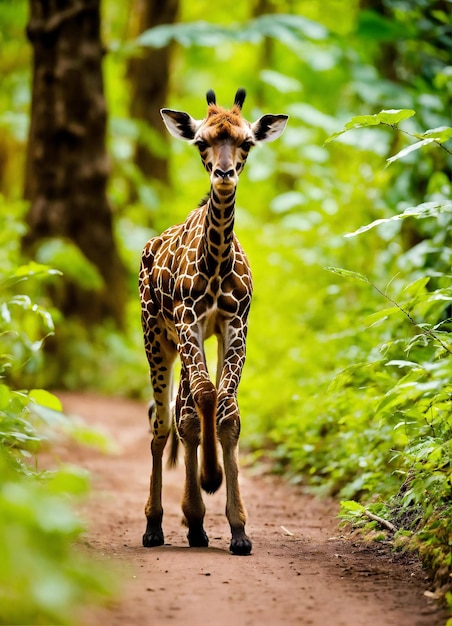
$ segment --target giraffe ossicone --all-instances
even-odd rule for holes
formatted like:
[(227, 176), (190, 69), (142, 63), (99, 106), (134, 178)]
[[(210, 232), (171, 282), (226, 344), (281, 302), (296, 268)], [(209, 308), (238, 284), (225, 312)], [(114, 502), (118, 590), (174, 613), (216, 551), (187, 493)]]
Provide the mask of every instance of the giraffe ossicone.
[[(252, 276), (246, 256), (234, 233), (236, 186), (250, 150), (256, 143), (276, 140), (284, 130), (288, 115), (264, 115), (252, 124), (240, 114), (246, 96), (245, 89), (238, 89), (231, 110), (217, 106), (215, 92), (207, 91), (207, 116), (199, 121), (185, 112), (162, 108), (161, 114), (170, 133), (177, 138), (193, 143), (199, 151), (203, 165), (210, 177), (210, 192), (205, 201), (189, 215), (183, 224), (173, 226), (147, 243), (143, 251), (139, 281), (145, 349), (149, 364), (155, 404), (150, 414), (153, 435), (151, 444), (152, 466), (149, 497), (145, 509), (147, 523), (142, 545), (149, 547), (163, 544), (161, 491), (162, 487), (162, 457), (170, 432), (176, 430), (184, 446), (186, 477), (182, 505), (190, 546), (208, 546), (208, 538), (204, 528), (205, 507), (201, 492), (213, 493), (221, 486), (223, 472), (219, 461), (218, 440), (221, 445), (226, 486), (226, 513), (231, 531), (230, 552), (244, 556), (251, 552), (252, 544), (245, 531), (246, 515), (238, 483), (238, 442), (240, 430), (240, 416), (237, 401), (237, 392), (245, 360), (248, 315), (252, 294)], [(215, 385), (210, 379), (204, 351), (204, 341), (213, 334), (218, 340), (218, 357)], [(181, 372), (175, 406), (172, 411), (173, 387), (173, 367), (178, 354), (181, 362)], [(176, 458), (173, 444), (171, 458)], [(198, 447), (202, 453), (198, 461)]]

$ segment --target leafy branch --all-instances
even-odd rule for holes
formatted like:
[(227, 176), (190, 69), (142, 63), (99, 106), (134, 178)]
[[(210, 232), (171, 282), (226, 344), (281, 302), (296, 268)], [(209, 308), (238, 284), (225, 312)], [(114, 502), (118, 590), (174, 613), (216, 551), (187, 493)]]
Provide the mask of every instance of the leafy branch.
[(418, 139), (418, 141), (404, 148), (395, 155), (388, 158), (387, 161), (388, 165), (425, 146), (434, 143), (452, 156), (452, 151), (443, 144), (452, 138), (452, 127), (444, 126), (432, 129), (429, 129), (422, 133), (413, 133), (400, 128), (398, 124), (402, 121), (415, 115), (415, 111), (411, 109), (392, 109), (390, 110), (382, 110), (377, 114), (356, 116), (346, 123), (343, 129), (332, 134), (326, 139), (325, 144), (327, 144), (346, 132), (353, 129), (375, 126), (385, 126), (399, 131), (407, 136)]
[(211, 47), (219, 46), (226, 42), (249, 43), (259, 43), (266, 37), (273, 37), (289, 45), (293, 41), (299, 41), (305, 39), (316, 41), (325, 41), (328, 36), (328, 30), (320, 24), (300, 15), (272, 14), (265, 14), (242, 23), (236, 23), (228, 25), (215, 24), (206, 21), (182, 22), (174, 24), (162, 24), (145, 31), (136, 39), (122, 48), (126, 52), (133, 54), (139, 47), (163, 48), (172, 42), (176, 42), (184, 47), (198, 46)]
[(325, 267), (326, 270), (341, 276), (347, 277), (367, 283), (372, 287), (384, 298), (388, 301), (406, 317), (410, 322), (414, 326), (425, 336), (434, 340), (447, 352), (452, 356), (452, 351), (447, 344), (445, 344), (439, 336), (429, 328), (425, 328), (418, 323), (407, 310), (382, 290), (363, 274), (341, 268), (333, 267)]
[(444, 204), (437, 201), (428, 201), (412, 207), (407, 207), (402, 213), (394, 215), (388, 218), (380, 218), (370, 223), (359, 228), (355, 231), (343, 235), (348, 238), (358, 235), (384, 223), (399, 221), (411, 217), (418, 219), (436, 218), (445, 213), (452, 213), (452, 203), (448, 203)]

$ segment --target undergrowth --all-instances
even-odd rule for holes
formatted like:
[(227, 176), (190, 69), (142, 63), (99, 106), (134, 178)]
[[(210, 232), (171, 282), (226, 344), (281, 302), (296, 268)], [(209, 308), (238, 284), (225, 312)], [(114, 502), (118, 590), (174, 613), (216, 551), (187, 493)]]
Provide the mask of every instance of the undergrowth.
[(64, 416), (59, 398), (43, 389), (26, 389), (16, 384), (21, 378), (36, 379), (43, 365), (42, 350), (45, 340), (54, 333), (53, 316), (40, 302), (40, 292), (47, 281), (54, 280), (57, 272), (46, 266), (35, 263), (19, 264), (19, 241), (16, 235), (23, 229), (15, 218), (21, 209), (11, 203), (2, 211), (0, 230), (0, 260), (0, 472), (0, 624), (75, 624), (82, 606), (108, 595), (112, 577), (74, 546), (84, 531), (84, 526), (75, 512), (74, 505), (89, 490), (89, 475), (78, 466), (64, 465), (52, 470), (40, 468), (38, 452), (50, 446), (57, 433), (75, 436), (79, 440), (101, 441), (101, 436), (73, 423)]
[[(452, 206), (450, 202), (450, 184), (445, 184), (422, 203), (386, 219), (380, 219), (355, 231), (351, 236), (360, 235), (381, 224), (409, 219), (419, 223), (414, 225), (422, 235), (417, 252), (410, 248), (398, 261), (401, 271), (384, 290), (362, 274), (339, 268), (328, 269), (347, 278), (364, 283), (364, 289), (374, 289), (386, 304), (384, 308), (368, 316), (366, 322), (375, 343), (366, 351), (362, 350), (361, 361), (338, 373), (330, 388), (332, 395), (346, 392), (351, 407), (359, 399), (359, 419), (354, 422), (353, 437), (365, 459), (361, 472), (352, 461), (357, 478), (341, 486), (341, 479), (327, 472), (339, 495), (343, 497), (340, 517), (367, 532), (379, 529), (392, 538), (397, 548), (417, 551), (431, 574), (438, 595), (443, 594), (451, 607), (452, 543), (452, 316), (451, 258)], [(389, 164), (426, 145), (433, 141), (449, 155), (450, 151), (444, 144), (452, 135), (452, 128), (443, 127), (420, 134), (405, 133), (419, 140), (388, 159)], [(396, 130), (399, 121), (415, 113), (408, 111), (386, 111), (379, 115), (354, 118), (345, 128), (387, 123)], [(345, 435), (337, 428), (331, 439), (336, 443)], [(368, 442), (366, 428), (372, 424)]]

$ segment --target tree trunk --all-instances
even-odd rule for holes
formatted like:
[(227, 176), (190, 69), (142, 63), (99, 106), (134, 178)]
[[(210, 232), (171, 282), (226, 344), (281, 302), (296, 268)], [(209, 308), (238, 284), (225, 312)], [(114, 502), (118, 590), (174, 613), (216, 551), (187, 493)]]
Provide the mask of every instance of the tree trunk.
[(66, 315), (76, 315), (90, 325), (111, 316), (121, 324), (125, 300), (125, 272), (119, 257), (113, 234), (111, 208), (107, 199), (106, 190), (109, 166), (105, 145), (106, 120), (107, 116), (103, 85), (101, 62), (104, 53), (100, 38), (100, 0), (68, 0), (62, 4), (45, 0), (30, 0), (30, 12), (27, 32), (34, 54), (31, 119), (28, 142), (26, 170), (25, 197), (31, 201), (27, 218), (29, 232), (24, 239), (24, 249), (32, 255), (44, 238), (59, 237), (70, 239), (98, 269), (105, 283), (101, 290), (87, 291), (65, 279), (63, 293), (58, 294), (56, 303)]
[[(260, 70), (270, 68), (273, 66), (274, 46), (274, 38), (267, 36), (264, 37), (260, 48), (256, 70), (256, 75), (259, 75)], [(257, 1), (252, 8), (251, 18), (256, 18), (264, 15), (277, 13), (279, 11), (272, 0), (257, 0)], [(265, 103), (265, 99), (266, 87), (264, 82), (258, 80), (253, 97), (256, 105), (263, 106)]]
[[(160, 134), (163, 141), (168, 142), (168, 135), (164, 126), (159, 112), (162, 107), (167, 105), (169, 79), (170, 46), (158, 49), (144, 48), (140, 57), (132, 59), (129, 66), (129, 74), (132, 85), (131, 114), (134, 118), (145, 121), (152, 129)], [(139, 12), (139, 34), (153, 27), (163, 24), (174, 24), (179, 8), (179, 0), (139, 0), (136, 7)], [(168, 182), (168, 160), (153, 153), (148, 146), (139, 142), (136, 147), (135, 162), (146, 177)]]

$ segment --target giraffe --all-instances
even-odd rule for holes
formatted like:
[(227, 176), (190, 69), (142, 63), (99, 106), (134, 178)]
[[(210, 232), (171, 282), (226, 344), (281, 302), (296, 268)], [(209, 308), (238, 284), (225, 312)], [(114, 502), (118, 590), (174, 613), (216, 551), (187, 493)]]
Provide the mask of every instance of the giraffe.
[[(251, 552), (252, 544), (245, 531), (246, 515), (238, 484), (238, 444), (240, 425), (237, 391), (245, 359), (247, 320), (252, 294), (252, 278), (247, 258), (233, 231), (235, 210), (236, 187), (250, 150), (256, 143), (275, 140), (284, 130), (288, 115), (264, 115), (251, 124), (240, 114), (246, 95), (245, 89), (238, 89), (230, 110), (217, 106), (215, 92), (207, 91), (207, 117), (198, 121), (186, 113), (165, 108), (160, 112), (171, 135), (196, 145), (210, 180), (210, 193), (201, 205), (190, 213), (184, 223), (173, 226), (147, 243), (143, 251), (139, 281), (145, 349), (149, 364), (154, 397), (153, 409), (150, 415), (153, 434), (151, 443), (152, 465), (149, 496), (145, 509), (147, 524), (143, 539), (144, 547), (163, 545), (161, 489), (162, 485), (162, 455), (171, 430), (175, 428), (184, 446), (185, 482), (182, 506), (190, 547), (207, 547), (209, 541), (203, 525), (206, 508), (200, 490), (213, 494), (223, 481), (216, 441), (221, 444), (226, 485), (226, 514), (231, 530), (230, 553), (244, 556)], [(218, 341), (216, 384), (211, 381), (206, 364), (204, 340), (214, 334)], [(173, 366), (178, 354), (181, 362), (180, 380), (174, 410), (172, 411), (173, 383)], [(201, 446), (200, 464), (197, 456)]]

